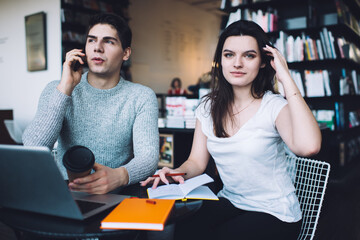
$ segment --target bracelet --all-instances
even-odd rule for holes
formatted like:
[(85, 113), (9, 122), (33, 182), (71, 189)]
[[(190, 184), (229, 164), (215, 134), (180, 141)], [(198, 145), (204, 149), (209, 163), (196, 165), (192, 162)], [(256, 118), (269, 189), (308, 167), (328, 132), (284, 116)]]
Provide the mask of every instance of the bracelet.
[(295, 92), (295, 93), (291, 95), (288, 97), (285, 98), (288, 100), (292, 97), (297, 95), (301, 95), (301, 93), (299, 92)]

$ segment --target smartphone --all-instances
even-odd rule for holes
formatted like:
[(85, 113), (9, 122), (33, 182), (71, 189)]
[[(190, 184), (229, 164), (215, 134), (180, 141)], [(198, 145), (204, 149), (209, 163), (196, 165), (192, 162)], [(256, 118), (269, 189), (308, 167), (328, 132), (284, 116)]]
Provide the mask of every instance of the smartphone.
[(81, 67), (83, 68), (87, 68), (88, 66), (86, 60), (86, 55), (82, 57), (81, 57), (84, 63), (85, 64), (82, 64), (78, 61), (74, 62), (72, 65), (73, 72), (74, 71), (78, 71)]

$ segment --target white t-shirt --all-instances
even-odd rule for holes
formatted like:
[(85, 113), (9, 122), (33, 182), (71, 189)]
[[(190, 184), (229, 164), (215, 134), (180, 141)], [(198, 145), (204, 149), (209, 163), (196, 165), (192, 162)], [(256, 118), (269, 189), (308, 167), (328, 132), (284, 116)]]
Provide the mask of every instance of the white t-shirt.
[(227, 138), (219, 138), (214, 135), (213, 128), (213, 124), (209, 110), (210, 104), (201, 103), (196, 111), (196, 116), (201, 123), (203, 132), (207, 137), (207, 146), (208, 150), (215, 162), (222, 181), (224, 185), (223, 189), (218, 193), (218, 196), (227, 198), (231, 203), (239, 209), (269, 213), (286, 222), (298, 222), (301, 218), (301, 212), (297, 197), (294, 192), (294, 187), (289, 176), (286, 171), (285, 145), (278, 132), (275, 125), (275, 121), (280, 111), (288, 102), (281, 96), (268, 91), (263, 97), (260, 107), (255, 115), (246, 122), (234, 136)]

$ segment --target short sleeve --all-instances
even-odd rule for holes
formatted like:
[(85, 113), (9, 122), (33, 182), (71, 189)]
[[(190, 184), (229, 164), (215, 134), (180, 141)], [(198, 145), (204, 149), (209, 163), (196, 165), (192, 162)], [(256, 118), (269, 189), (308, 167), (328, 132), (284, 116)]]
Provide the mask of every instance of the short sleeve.
[(282, 95), (278, 94), (274, 94), (270, 92), (267, 92), (265, 96), (264, 95), (265, 101), (267, 106), (266, 107), (269, 112), (270, 110), (271, 120), (274, 124), (278, 115), (283, 108), (283, 107), (287, 105), (287, 101)]
[(201, 121), (202, 131), (206, 136), (212, 135), (212, 127), (213, 125), (210, 112), (210, 101), (202, 101), (199, 105), (195, 111), (195, 115), (198, 121), (199, 119), (200, 123)]
[(197, 119), (201, 122), (204, 122), (204, 120), (209, 118), (210, 116), (211, 118), (210, 111), (210, 103), (203, 100), (196, 109), (195, 111), (195, 115)]

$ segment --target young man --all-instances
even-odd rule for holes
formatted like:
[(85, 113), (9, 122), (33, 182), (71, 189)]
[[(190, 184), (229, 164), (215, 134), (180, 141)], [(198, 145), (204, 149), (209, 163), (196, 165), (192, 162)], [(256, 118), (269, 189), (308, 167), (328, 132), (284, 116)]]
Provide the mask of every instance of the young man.
[[(87, 192), (93, 194), (103, 194), (123, 186), (139, 182), (153, 173), (157, 168), (159, 145), (159, 139), (157, 123), (158, 109), (156, 97), (153, 91), (147, 87), (124, 80), (120, 75), (122, 63), (131, 57), (131, 31), (126, 22), (118, 16), (111, 14), (99, 14), (91, 18), (88, 30), (85, 52), (79, 49), (70, 50), (66, 55), (61, 80), (49, 83), (41, 95), (37, 112), (35, 118), (25, 131), (23, 135), (24, 145), (43, 146), (53, 148), (54, 144), (58, 141), (57, 153), (55, 159), (65, 178), (67, 178), (66, 171), (62, 164), (62, 158), (67, 149), (75, 145), (81, 145), (90, 149), (95, 155), (94, 173), (85, 177), (76, 179), (68, 186), (73, 190)], [(84, 65), (85, 58), (90, 70), (81, 75), (82, 69), (75, 71), (73, 66), (77, 62)]]

